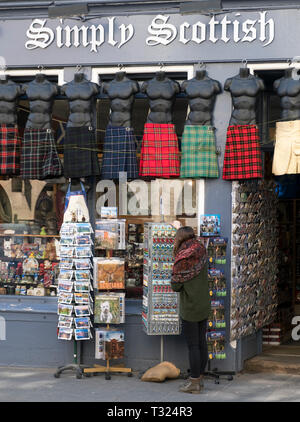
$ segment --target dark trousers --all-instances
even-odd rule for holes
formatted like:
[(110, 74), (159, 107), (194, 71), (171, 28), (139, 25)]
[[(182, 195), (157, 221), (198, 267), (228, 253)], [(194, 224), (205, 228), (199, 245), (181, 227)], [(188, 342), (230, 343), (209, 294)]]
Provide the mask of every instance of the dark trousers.
[(205, 369), (208, 359), (208, 351), (206, 337), (207, 323), (207, 319), (199, 322), (194, 322), (182, 320), (182, 324), (183, 334), (185, 338), (188, 348), (190, 368), (191, 371), (190, 376), (193, 378), (197, 378), (204, 373)]

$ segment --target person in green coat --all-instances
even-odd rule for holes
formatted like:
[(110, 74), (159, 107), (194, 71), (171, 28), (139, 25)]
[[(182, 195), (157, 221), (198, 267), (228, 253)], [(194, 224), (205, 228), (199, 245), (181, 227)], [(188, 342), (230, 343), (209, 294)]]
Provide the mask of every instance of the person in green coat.
[(183, 334), (187, 343), (189, 360), (191, 373), (185, 384), (181, 387), (179, 391), (187, 393), (200, 393), (204, 386), (203, 381), (205, 369), (208, 359), (208, 351), (206, 338), (207, 322), (210, 310), (210, 302), (208, 285), (207, 266), (207, 255), (205, 247), (196, 237), (193, 228), (189, 226), (178, 228), (175, 239), (174, 250), (174, 261), (171, 284), (172, 289), (180, 294), (180, 315), (182, 322)]

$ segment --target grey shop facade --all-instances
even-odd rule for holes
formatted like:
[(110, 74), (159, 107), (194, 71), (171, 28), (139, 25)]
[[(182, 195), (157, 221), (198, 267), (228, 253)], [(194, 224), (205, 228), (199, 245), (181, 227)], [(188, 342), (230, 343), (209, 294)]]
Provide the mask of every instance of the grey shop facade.
[[(275, 189), (275, 182), (271, 171), (276, 121), (280, 120), (280, 102), (273, 89), (274, 81), (282, 77), (286, 69), (294, 69), (293, 77), (299, 80), (298, 69), (299, 9), (234, 9), (214, 14), (181, 14), (170, 7), (161, 12), (154, 12), (145, 5), (143, 10), (131, 14), (120, 12), (115, 8), (104, 16), (86, 16), (86, 20), (74, 17), (50, 18), (44, 14), (35, 17), (19, 16), (16, 9), (9, 18), (0, 15), (1, 34), (0, 38), (2, 70), (0, 76), (7, 75), (16, 83), (26, 84), (41, 72), (50, 81), (61, 86), (73, 80), (75, 73), (83, 73), (88, 80), (100, 86), (104, 82), (112, 80), (116, 72), (121, 70), (140, 85), (161, 71), (180, 84), (192, 78), (197, 70), (203, 69), (223, 86), (227, 79), (238, 74), (240, 68), (248, 68), (250, 73), (262, 79), (266, 87), (258, 96), (256, 116), (260, 134), (264, 181), (268, 184), (266, 190)], [(114, 183), (94, 176), (87, 181), (87, 200), (92, 226), (100, 216), (101, 205), (112, 205), (115, 198), (120, 218), (125, 218), (127, 238), (132, 235), (136, 244), (143, 244), (142, 230), (144, 223), (160, 221), (162, 212), (167, 223), (176, 220), (193, 226), (200, 235), (200, 215), (220, 215), (222, 237), (227, 238), (226, 262), (222, 267), (226, 279), (225, 316), (225, 359), (213, 359), (212, 366), (221, 371), (237, 372), (243, 369), (244, 361), (262, 352), (263, 344), (263, 328), (274, 320), (277, 308), (277, 297), (264, 286), (256, 298), (258, 323), (247, 315), (243, 315), (245, 328), (241, 335), (233, 336), (233, 301), (235, 272), (240, 263), (240, 258), (233, 248), (240, 245), (234, 234), (243, 234), (236, 226), (239, 222), (236, 202), (241, 184), (221, 179), (226, 141), (226, 132), (232, 109), (231, 94), (223, 90), (216, 98), (213, 113), (219, 171), (219, 178), (190, 178), (185, 183), (190, 183), (192, 199), (192, 212), (187, 213), (175, 206), (173, 196), (170, 209), (158, 207), (159, 195), (153, 211), (149, 205), (135, 212), (130, 211), (130, 200), (142, 201), (136, 185), (120, 181)], [(12, 288), (1, 273), (0, 318), (0, 365), (55, 367), (70, 363), (73, 359), (73, 342), (57, 340), (57, 297), (52, 286), (30, 294)], [(7, 262), (19, 255), (15, 244), (24, 244), (23, 237), (36, 237), (43, 250), (42, 260), (51, 261), (51, 249), (58, 238), (58, 232), (50, 231), (45, 219), (45, 212), (54, 213), (57, 220), (61, 219), (67, 180), (62, 177), (49, 180), (23, 180), (19, 177), (1, 177), (1, 223), (7, 229), (17, 230), (19, 242), (13, 242), (2, 232), (2, 262)], [(140, 274), (142, 283), (126, 284), (125, 315), (125, 364), (136, 370), (144, 370), (161, 361), (162, 345), (161, 336), (149, 336), (144, 332), (142, 322), (143, 300), (142, 274), (143, 252), (141, 247), (125, 253), (133, 258), (131, 273)], [(52, 123), (59, 155), (61, 159), (65, 126), (68, 116), (68, 100), (60, 93), (53, 102)], [(187, 369), (187, 353), (181, 335), (165, 335), (163, 339), (163, 358), (173, 363), (183, 370)], [(261, 208), (279, 207), (282, 218), (293, 222), (293, 229), (284, 226), (296, 239), (299, 216), (299, 192), (286, 198), (286, 203), (279, 204), (273, 195)], [(96, 153), (101, 163), (103, 141), (109, 113), (109, 98), (100, 92), (96, 98), (93, 113), (99, 149)], [(289, 306), (285, 314), (290, 320), (297, 315), (297, 248), (295, 239), (292, 252), (285, 244), (284, 253), (291, 267), (286, 277), (291, 278)], [(148, 111), (148, 99), (139, 92), (135, 97), (132, 122), (138, 145), (141, 146), (143, 131)], [(173, 117), (177, 135), (181, 139), (188, 110), (188, 99), (183, 92), (177, 94), (173, 109)], [(82, 342), (81, 363), (88, 365), (96, 364), (94, 339)], [(29, 101), (25, 94), (18, 101), (18, 123), (21, 135), (28, 117)], [(253, 197), (259, 190), (255, 180), (245, 192)], [(279, 239), (278, 234), (264, 259), (269, 260)], [(48, 211), (39, 206), (46, 194), (50, 203)], [(172, 179), (163, 179), (162, 186), (172, 190)], [(147, 198), (151, 195), (151, 182), (146, 180)], [(279, 264), (280, 260), (277, 255), (272, 265)], [(46, 225), (46, 233), (39, 231)], [(257, 280), (261, 279), (259, 267)], [(26, 228), (18, 233), (18, 227)], [(272, 278), (279, 277), (276, 271)]]

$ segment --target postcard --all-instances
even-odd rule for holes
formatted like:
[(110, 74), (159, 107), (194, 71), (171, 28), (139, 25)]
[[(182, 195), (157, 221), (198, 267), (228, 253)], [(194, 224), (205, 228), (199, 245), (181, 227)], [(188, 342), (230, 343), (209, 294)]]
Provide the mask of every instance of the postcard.
[(101, 218), (117, 218), (118, 208), (116, 207), (101, 207)]
[(60, 291), (71, 292), (73, 288), (73, 282), (59, 279), (58, 282), (58, 292)]
[(73, 329), (70, 328), (60, 327), (58, 329), (58, 339), (67, 340), (71, 340), (72, 338), (73, 333)]
[(63, 223), (60, 230), (60, 235), (63, 236), (73, 236), (76, 232), (76, 224), (74, 223)]
[(62, 291), (59, 291), (58, 294), (58, 303), (62, 303), (71, 304), (73, 299), (73, 293), (66, 292)]
[(77, 223), (76, 226), (77, 234), (89, 234), (93, 232), (92, 228), (90, 223), (85, 223), (81, 222), (83, 223)]
[(89, 258), (82, 258), (80, 259), (74, 259), (75, 266), (76, 270), (85, 269), (90, 269), (91, 267), (91, 262)]
[(90, 246), (76, 246), (75, 249), (75, 256), (78, 258), (90, 257), (92, 255), (91, 248)]
[(75, 244), (80, 246), (83, 245), (92, 245), (92, 241), (90, 235), (76, 235), (75, 242)]
[(73, 261), (72, 259), (62, 258), (59, 263), (59, 268), (66, 269), (72, 269), (73, 267)]
[(95, 249), (118, 249), (119, 240), (118, 223), (117, 221), (101, 220), (96, 220), (95, 229)]
[(64, 245), (69, 246), (74, 244), (74, 237), (72, 236), (69, 237), (65, 236), (61, 236), (60, 241), (60, 245)]
[(76, 305), (74, 306), (75, 314), (78, 317), (84, 316), (88, 316), (92, 313), (91, 312), (89, 305), (80, 305), (76, 306)]
[(59, 279), (62, 280), (71, 281), (73, 276), (73, 270), (61, 269), (60, 270), (59, 275)]
[(78, 304), (89, 304), (90, 302), (90, 297), (89, 293), (75, 292), (74, 295), (75, 299), (75, 303)]
[(64, 304), (60, 303), (58, 303), (58, 314), (61, 315), (67, 316), (71, 316), (71, 315), (73, 311), (73, 305)]
[(91, 274), (90, 270), (75, 270), (75, 277), (76, 281), (85, 281), (90, 280)]
[(74, 253), (74, 247), (67, 246), (61, 245), (60, 248), (60, 257), (63, 258), (72, 258)]
[(200, 235), (203, 236), (216, 236), (220, 235), (220, 215), (206, 214), (202, 215), (200, 215)]
[(122, 331), (115, 331), (111, 330), (106, 333), (105, 340), (105, 359), (109, 360), (114, 359), (120, 359), (124, 358), (124, 332)]
[(91, 326), (91, 322), (89, 317), (80, 317), (78, 318), (74, 318), (75, 322), (75, 327), (78, 328), (90, 328)]
[(59, 327), (71, 328), (72, 326), (73, 321), (73, 317), (68, 317), (61, 315), (59, 315), (58, 326)]
[(78, 340), (89, 340), (91, 337), (90, 329), (88, 328), (75, 328), (74, 333), (75, 331), (75, 339)]
[(76, 281), (74, 284), (75, 293), (76, 292), (88, 292), (92, 289), (92, 285), (91, 285), (90, 281)]

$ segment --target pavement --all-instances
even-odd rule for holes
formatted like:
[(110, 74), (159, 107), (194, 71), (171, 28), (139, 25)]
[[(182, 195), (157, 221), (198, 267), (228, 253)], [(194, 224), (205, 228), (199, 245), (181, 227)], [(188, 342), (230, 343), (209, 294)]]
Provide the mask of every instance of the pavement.
[(221, 378), (218, 385), (212, 377), (205, 378), (205, 390), (200, 394), (189, 394), (177, 392), (184, 379), (166, 380), (162, 383), (141, 381), (140, 374), (134, 373), (131, 378), (124, 374), (113, 374), (110, 380), (106, 380), (104, 375), (99, 373), (89, 377), (85, 376), (78, 380), (74, 371), (64, 371), (59, 378), (54, 377), (56, 369), (46, 368), (8, 367), (0, 367), (0, 402), (44, 403), (91, 402), (97, 403), (104, 402), (109, 406), (127, 402), (139, 403), (172, 403), (184, 406), (184, 403), (221, 402), (300, 402), (300, 375), (267, 373), (237, 373), (231, 381), (225, 376)]

